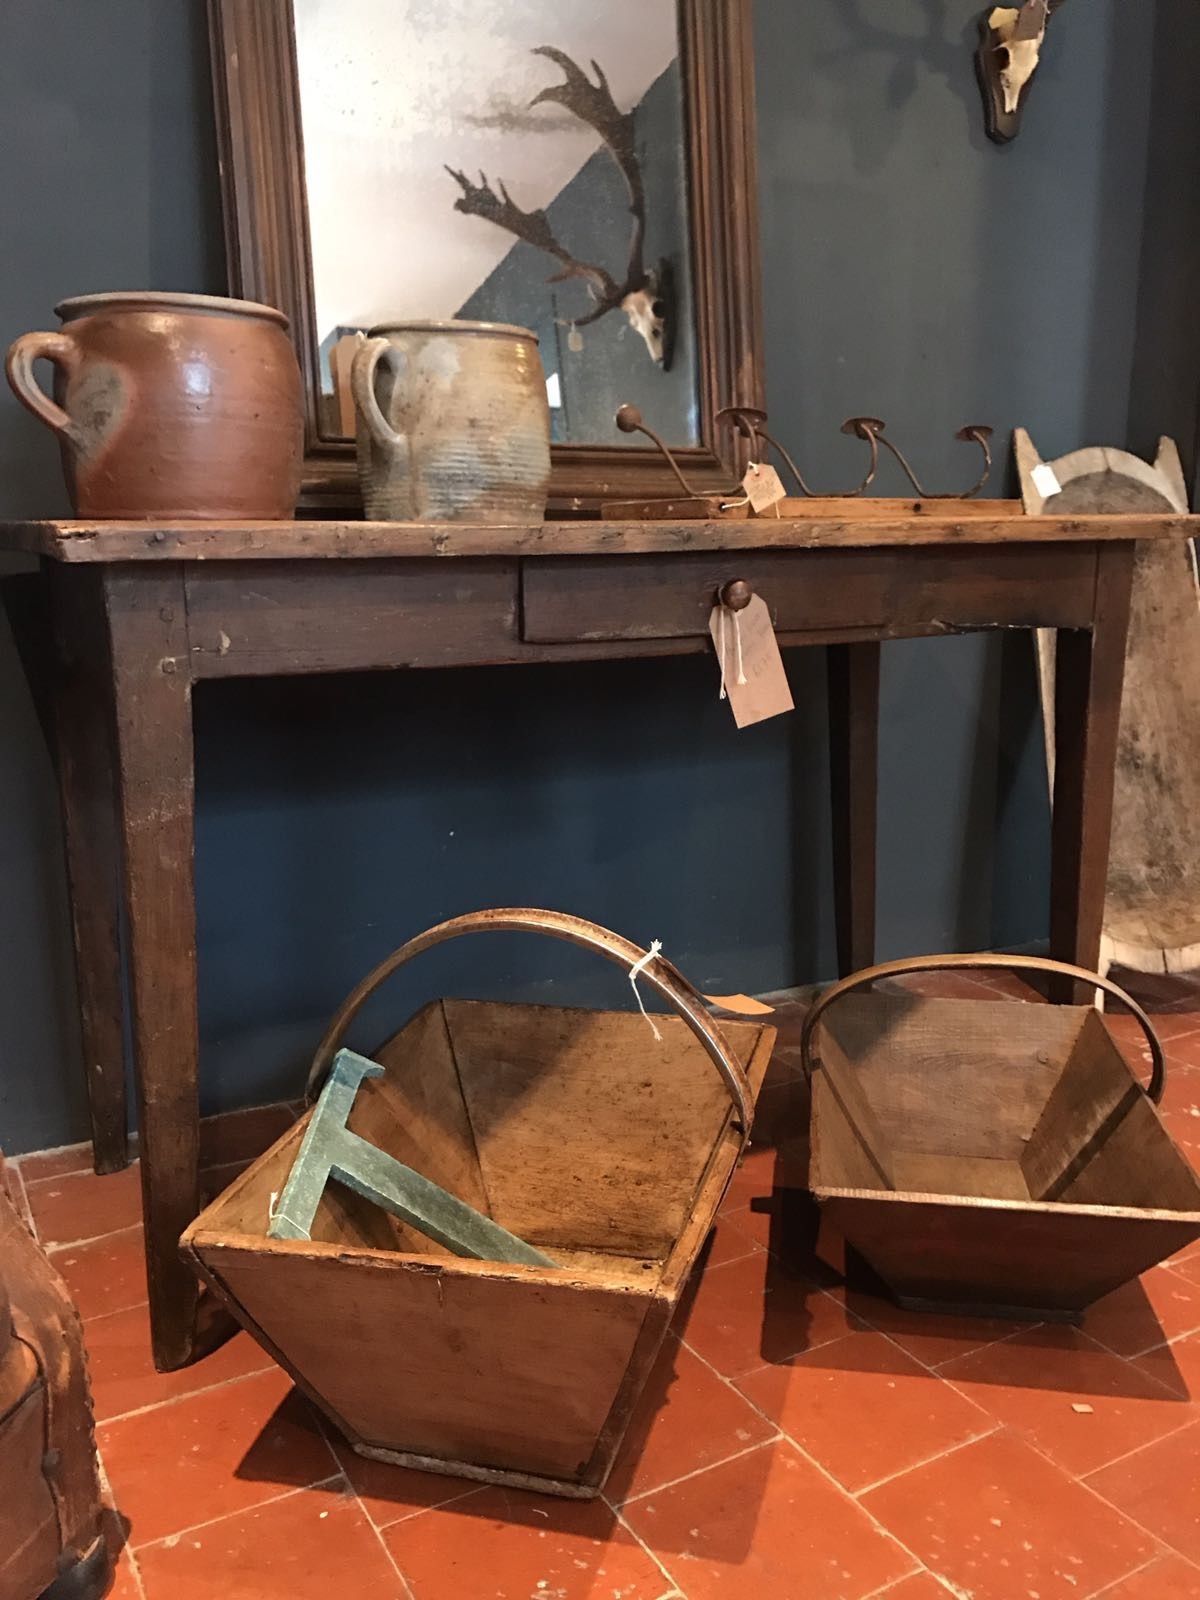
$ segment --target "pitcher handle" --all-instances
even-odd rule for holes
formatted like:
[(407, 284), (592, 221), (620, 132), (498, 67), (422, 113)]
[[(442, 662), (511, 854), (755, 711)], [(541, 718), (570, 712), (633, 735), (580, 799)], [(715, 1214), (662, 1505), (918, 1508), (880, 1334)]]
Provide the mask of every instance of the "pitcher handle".
[(351, 391), (357, 411), (378, 443), (384, 446), (401, 447), (405, 437), (394, 429), (383, 414), (375, 390), (376, 371), (380, 361), (385, 359), (394, 364), (396, 352), (389, 340), (383, 337), (363, 338), (353, 353), (351, 365)]
[(7, 352), (5, 368), (9, 383), (21, 404), (54, 431), (78, 448), (83, 444), (83, 437), (78, 427), (65, 410), (46, 394), (37, 381), (34, 371), (34, 362), (40, 358), (47, 359), (69, 376), (75, 371), (78, 360), (78, 350), (73, 339), (65, 332), (27, 332), (15, 340)]

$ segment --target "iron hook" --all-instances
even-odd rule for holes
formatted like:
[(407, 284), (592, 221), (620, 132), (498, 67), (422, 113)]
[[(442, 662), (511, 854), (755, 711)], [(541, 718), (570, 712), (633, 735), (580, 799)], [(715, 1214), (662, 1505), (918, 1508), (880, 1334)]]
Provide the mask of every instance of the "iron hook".
[(982, 473), (974, 485), (966, 491), (945, 493), (931, 493), (924, 489), (903, 452), (885, 433), (886, 424), (878, 418), (857, 417), (846, 420), (842, 431), (871, 437), (877, 446), (881, 442), (896, 460), (919, 498), (931, 500), (972, 498), (980, 492), (990, 477), (992, 460), (989, 441), (994, 429), (985, 425), (969, 425), (959, 430), (954, 437), (960, 442), (975, 442), (982, 450), (984, 463)]
[(775, 450), (786, 465), (803, 494), (810, 498), (850, 498), (862, 495), (875, 478), (878, 462), (878, 448), (873, 434), (844, 424), (842, 432), (855, 433), (869, 443), (871, 455), (869, 469), (861, 483), (855, 488), (833, 497), (819, 495), (807, 483), (794, 459), (781, 441), (774, 437), (765, 427), (767, 413), (759, 408), (744, 406), (729, 406), (717, 412), (717, 421), (729, 417), (740, 433), (749, 440), (756, 459), (766, 453), (760, 447), (760, 441)]

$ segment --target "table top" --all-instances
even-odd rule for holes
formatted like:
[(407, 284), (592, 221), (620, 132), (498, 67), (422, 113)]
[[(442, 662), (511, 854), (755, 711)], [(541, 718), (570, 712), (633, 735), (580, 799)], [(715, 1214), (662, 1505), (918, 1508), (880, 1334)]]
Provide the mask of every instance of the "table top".
[(1026, 516), (1015, 501), (934, 502), (864, 500), (805, 503), (800, 514), (739, 520), (637, 521), (571, 520), (507, 527), (458, 524), (415, 524), (341, 520), (304, 520), (265, 522), (182, 522), (55, 520), (0, 523), (0, 548), (72, 563), (121, 563), (125, 562), (594, 556), (723, 551), (1058, 543), (1200, 537), (1200, 517), (1171, 514)]

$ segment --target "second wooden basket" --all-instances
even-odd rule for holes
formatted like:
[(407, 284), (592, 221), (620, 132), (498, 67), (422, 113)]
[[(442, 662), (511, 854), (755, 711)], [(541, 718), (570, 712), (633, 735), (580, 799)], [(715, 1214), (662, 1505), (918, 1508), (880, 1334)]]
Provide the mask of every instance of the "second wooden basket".
[[(864, 970), (831, 987), (812, 1007), (802, 1035), (802, 1054), (812, 1089), (811, 1187), (828, 1219), (906, 1307), (1075, 1321), (1089, 1304), (1200, 1237), (1200, 1183), (1156, 1113), (1166, 1077), (1163, 1050), (1144, 1011), (1116, 985), (1080, 968), (1032, 958), (966, 955), (898, 961)], [(851, 993), (878, 980), (918, 973), (980, 968), (1056, 974), (1105, 991), (1122, 1002), (1144, 1030), (1151, 1066), (1150, 1086), (1142, 1088), (1095, 1008), (930, 997), (910, 992)]]
[[(272, 1197), (282, 1191), (311, 1117), (311, 1111), (193, 1223), (182, 1248), (217, 1294), (363, 1455), (429, 1470), (576, 1497), (598, 1494), (748, 1135), (754, 1103), (773, 1045), (774, 1030), (747, 1022), (716, 1026), (699, 995), (670, 963), (593, 924), (557, 913), (517, 909), (482, 912), (442, 924), (413, 939), (381, 964), (347, 999), (318, 1050), (312, 1081), (319, 1082), (355, 1013), (381, 982), (412, 956), (453, 937), (491, 930), (531, 930), (589, 948), (641, 975), (679, 1015), (656, 1019), (661, 1041), (640, 1015), (445, 999), (429, 1004), (373, 1055), (385, 1073), (362, 1084), (347, 1126), (552, 1257), (554, 1266), (514, 1265), (459, 1257), (337, 1184), (327, 1186), (309, 1242), (266, 1237)], [(716, 1071), (699, 1072), (700, 1043)]]

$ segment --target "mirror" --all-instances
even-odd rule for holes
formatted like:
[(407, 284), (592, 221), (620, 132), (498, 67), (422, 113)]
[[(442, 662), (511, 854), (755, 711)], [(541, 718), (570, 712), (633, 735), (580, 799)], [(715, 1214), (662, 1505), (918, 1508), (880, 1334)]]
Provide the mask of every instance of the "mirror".
[(523, 325), (538, 334), (555, 443), (552, 506), (585, 511), (607, 498), (670, 492), (673, 481), (641, 437), (617, 432), (612, 419), (622, 401), (637, 405), (699, 484), (724, 485), (739, 466), (738, 441), (716, 428), (715, 413), (724, 404), (761, 404), (748, 0), (362, 0), (211, 0), (215, 78), (233, 292), (278, 305), (290, 318), (308, 390), (308, 503), (340, 506), (353, 500), (354, 417), (348, 363), (359, 331), (390, 320), (458, 318)]

